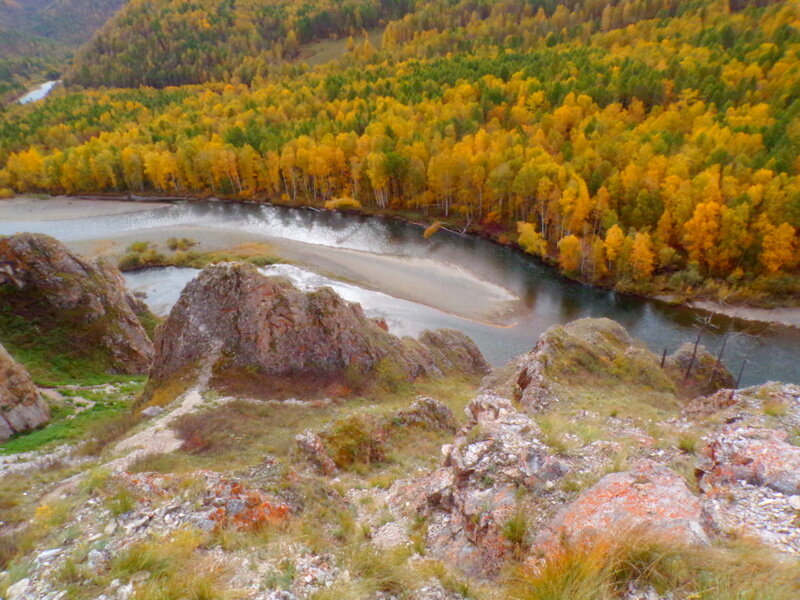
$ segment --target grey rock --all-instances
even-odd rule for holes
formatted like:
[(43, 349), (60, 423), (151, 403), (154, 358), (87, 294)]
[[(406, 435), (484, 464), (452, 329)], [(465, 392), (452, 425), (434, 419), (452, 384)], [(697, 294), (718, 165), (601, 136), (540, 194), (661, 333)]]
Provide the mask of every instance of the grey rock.
[(0, 345), (0, 441), (7, 439), (13, 435), (34, 429), (50, 421), (50, 409), (38, 392), (30, 376), (23, 366), (16, 362), (4, 348)]
[(126, 289), (124, 279), (116, 267), (102, 260), (89, 261), (74, 254), (58, 241), (46, 235), (24, 233), (0, 238), (0, 260), (10, 264), (21, 287), (3, 285), (3, 301), (12, 313), (26, 319), (33, 319), (44, 334), (56, 328), (68, 338), (68, 343), (73, 351), (92, 355), (102, 353), (110, 372), (139, 374), (147, 372), (152, 358), (152, 345), (134, 309), (145, 310)]
[(391, 335), (376, 321), (366, 317), (360, 305), (343, 301), (330, 287), (307, 293), (300, 291), (285, 278), (263, 276), (253, 265), (224, 263), (207, 267), (185, 288), (166, 321), (156, 334), (156, 356), (150, 378), (159, 382), (196, 367), (211, 357), (216, 376), (232, 373), (237, 380), (252, 378), (266, 386), (288, 381), (296, 385), (303, 383), (319, 389), (321, 382), (358, 383), (359, 377), (365, 381), (389, 374), (410, 379), (423, 375), (435, 376), (444, 373), (486, 373), (488, 367), (474, 343), (458, 331), (425, 332), (416, 340)]
[(150, 418), (156, 417), (164, 413), (164, 408), (157, 406), (150, 406), (141, 411), (141, 415), (145, 417)]
[(31, 582), (29, 578), (23, 578), (7, 588), (7, 600), (26, 600), (29, 589), (31, 586)]

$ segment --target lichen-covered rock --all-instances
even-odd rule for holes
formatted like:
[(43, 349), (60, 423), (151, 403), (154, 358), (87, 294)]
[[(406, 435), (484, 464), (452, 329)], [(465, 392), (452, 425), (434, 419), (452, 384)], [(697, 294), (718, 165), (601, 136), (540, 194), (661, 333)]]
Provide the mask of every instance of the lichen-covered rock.
[(700, 466), (702, 473), (701, 484), (704, 490), (710, 490), (719, 485), (743, 481), (753, 485), (765, 486), (785, 494), (800, 494), (800, 448), (787, 442), (788, 434), (780, 430), (734, 426), (725, 428), (710, 440), (703, 452), (706, 461)]
[(421, 426), (427, 429), (434, 430), (456, 431), (456, 422), (455, 417), (450, 409), (444, 403), (428, 397), (419, 397), (413, 402), (409, 408), (398, 411), (391, 421), (395, 425), (412, 425)]
[(467, 407), (469, 422), (457, 434), (452, 444), (444, 447), (444, 467), (418, 479), (397, 482), (390, 491), (390, 505), (403, 514), (421, 514), (428, 517), (427, 545), (431, 553), (466, 572), (486, 575), (495, 574), (514, 546), (504, 533), (504, 527), (518, 510), (518, 488), (535, 489), (562, 476), (566, 469), (538, 439), (539, 428), (530, 418), (516, 410), (508, 399), (484, 393)]
[(29, 375), (22, 365), (16, 362), (1, 345), (0, 348), (0, 442), (16, 434), (34, 429), (48, 422), (50, 418), (50, 411), (46, 402), (42, 399)]
[(627, 384), (670, 393), (674, 392), (674, 385), (660, 366), (660, 359), (645, 348), (642, 343), (632, 338), (621, 325), (609, 319), (585, 318), (563, 325), (553, 326), (543, 334), (531, 352), (516, 359), (487, 377), (483, 385), (484, 389), (515, 398), (528, 410), (541, 410), (560, 399), (560, 387), (590, 383), (593, 387)]
[(301, 453), (307, 457), (323, 475), (330, 476), (334, 474), (338, 471), (337, 467), (334, 461), (328, 454), (323, 441), (319, 435), (310, 430), (306, 430), (295, 437), (296, 444)]
[(800, 429), (800, 385), (776, 382), (770, 382), (742, 389), (724, 389), (710, 395), (693, 399), (682, 408), (682, 416), (686, 421), (725, 424), (735, 423), (740, 427), (776, 427), (787, 430)]
[(422, 334), (419, 340), (401, 339), (388, 333), (374, 320), (367, 318), (359, 305), (344, 301), (329, 287), (308, 293), (300, 291), (285, 278), (264, 276), (252, 265), (226, 263), (208, 267), (185, 288), (166, 321), (157, 332), (155, 361), (151, 376), (157, 383), (211, 359), (216, 380), (223, 380), (225, 372), (236, 373), (237, 380), (260, 377), (265, 387), (278, 381), (305, 383), (340, 381), (352, 383), (386, 377), (412, 379), (422, 375), (435, 376), (445, 373), (484, 373), (488, 368), (473, 342), (458, 332), (434, 332)]
[(152, 345), (135, 312), (145, 310), (140, 303), (127, 291), (122, 276), (114, 266), (101, 260), (90, 261), (73, 254), (60, 242), (46, 235), (25, 233), (0, 238), (0, 260), (13, 274), (13, 280), (6, 278), (4, 284), (0, 285), (0, 301), (9, 308), (9, 314), (35, 324), (42, 332), (42, 337), (57, 336), (65, 352), (77, 356), (100, 356), (110, 372), (137, 374), (148, 371), (152, 357)]
[(687, 342), (666, 359), (664, 369), (677, 384), (683, 396), (690, 397), (714, 393), (718, 390), (726, 388), (735, 388), (736, 380), (726, 367), (700, 344), (696, 349), (693, 343)]
[(703, 544), (708, 542), (707, 527), (700, 500), (690, 491), (682, 477), (670, 469), (647, 459), (638, 462), (630, 471), (608, 474), (557, 514), (553, 521), (538, 534), (534, 546), (534, 554), (544, 554), (563, 543), (574, 544), (585, 543), (598, 538), (612, 539), (633, 535), (642, 535), (646, 538), (682, 544)]

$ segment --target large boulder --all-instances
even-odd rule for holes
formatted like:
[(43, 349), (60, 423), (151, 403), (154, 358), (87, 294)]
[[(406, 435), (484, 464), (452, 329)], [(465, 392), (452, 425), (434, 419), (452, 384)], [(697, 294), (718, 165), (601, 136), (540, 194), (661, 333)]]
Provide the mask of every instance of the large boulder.
[(711, 439), (703, 452), (705, 459), (700, 467), (702, 473), (701, 484), (708, 491), (719, 485), (736, 483), (742, 481), (752, 485), (765, 486), (782, 493), (793, 495), (800, 494), (800, 447), (789, 443), (787, 433), (780, 430), (739, 426), (735, 425), (725, 428)]
[(13, 435), (34, 429), (48, 422), (50, 418), (49, 407), (39, 394), (30, 376), (24, 368), (12, 358), (4, 348), (0, 345), (0, 441), (6, 440)]
[(735, 381), (723, 364), (717, 364), (717, 360), (700, 346), (697, 351), (688, 378), (686, 374), (694, 349), (691, 344), (682, 348), (666, 360), (662, 369), (660, 357), (649, 351), (644, 343), (630, 336), (621, 324), (606, 318), (585, 318), (565, 324), (551, 327), (541, 336), (532, 350), (496, 370), (484, 380), (483, 388), (519, 401), (528, 410), (540, 411), (567, 396), (575, 395), (569, 388), (616, 389), (624, 386), (649, 394), (653, 393), (671, 396), (693, 397), (713, 392), (722, 387), (732, 387)]
[(540, 338), (534, 348), (527, 354), (519, 357), (490, 375), (484, 382), (484, 389), (515, 398), (528, 410), (542, 410), (562, 398), (564, 388), (575, 385), (587, 385), (593, 388), (629, 385), (672, 394), (674, 390), (674, 384), (660, 367), (659, 358), (645, 348), (643, 343), (631, 337), (620, 324), (605, 318), (587, 318), (549, 328)]
[(681, 476), (664, 466), (644, 458), (629, 471), (613, 473), (606, 476), (557, 514), (551, 523), (541, 530), (536, 539), (534, 548), (537, 553), (545, 554), (562, 544), (583, 544), (601, 538), (611, 540), (631, 535), (641, 535), (648, 539), (681, 544), (703, 544), (709, 542), (705, 529), (708, 525), (702, 510), (701, 502), (690, 490)]
[[(109, 372), (135, 374), (148, 372), (152, 357), (152, 345), (135, 311), (147, 310), (127, 291), (123, 278), (117, 268), (102, 260), (89, 261), (72, 253), (60, 242), (46, 235), (25, 233), (0, 238), (0, 263), (3, 267), (3, 275), (0, 279), (0, 305), (3, 309), (3, 319), (19, 319), (36, 328), (43, 348), (57, 347), (58, 353), (78, 357), (93, 357), (95, 363), (102, 364)], [(36, 340), (25, 340), (26, 344), (37, 344)]]
[(509, 400), (490, 394), (482, 394), (467, 407), (468, 422), (457, 434), (452, 444), (443, 447), (444, 457), (443, 467), (418, 479), (396, 482), (391, 489), (389, 501), (394, 511), (407, 516), (425, 516), (428, 520), (426, 543), (431, 554), (468, 573), (487, 575), (495, 575), (514, 548), (514, 540), (507, 535), (506, 526), (519, 511), (519, 489), (537, 490), (551, 484), (566, 472), (566, 468), (538, 439), (541, 433), (537, 424), (524, 414), (516, 410)]
[(484, 374), (489, 368), (474, 343), (462, 334), (454, 331), (424, 332), (417, 341), (409, 338), (401, 339), (387, 332), (378, 321), (367, 318), (359, 304), (344, 301), (330, 287), (307, 293), (299, 290), (286, 278), (264, 276), (252, 264), (224, 263), (207, 267), (185, 288), (166, 321), (158, 330), (156, 337), (156, 356), (150, 377), (157, 383), (203, 366), (210, 367), (214, 375), (213, 383), (257, 381), (264, 386), (292, 390), (293, 385), (303, 384), (320, 388), (335, 381), (356, 385), (380, 378), (411, 380), (419, 376), (437, 376), (446, 373)]

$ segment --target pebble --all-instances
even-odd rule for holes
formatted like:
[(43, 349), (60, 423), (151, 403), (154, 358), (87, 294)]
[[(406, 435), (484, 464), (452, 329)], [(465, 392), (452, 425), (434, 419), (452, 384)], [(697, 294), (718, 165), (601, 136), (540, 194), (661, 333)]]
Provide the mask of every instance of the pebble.
[(8, 587), (7, 592), (7, 600), (24, 600), (28, 591), (30, 584), (30, 579), (25, 578)]

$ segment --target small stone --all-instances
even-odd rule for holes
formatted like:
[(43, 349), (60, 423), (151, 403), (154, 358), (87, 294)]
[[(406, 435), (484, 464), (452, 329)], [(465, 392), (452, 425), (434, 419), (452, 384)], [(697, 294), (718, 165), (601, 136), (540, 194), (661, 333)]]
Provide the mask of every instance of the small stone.
[(789, 497), (788, 502), (790, 506), (796, 510), (800, 511), (800, 495), (793, 495)]
[(61, 548), (53, 548), (55, 549), (48, 550), (43, 552), (38, 555), (36, 561), (39, 562), (45, 562), (57, 556), (61, 552)]
[(111, 521), (106, 525), (104, 529), (104, 535), (109, 536), (113, 535), (117, 528), (117, 524), (115, 521)]
[(138, 584), (143, 582), (147, 580), (151, 575), (150, 571), (142, 570), (144, 571), (139, 571), (133, 574), (130, 578), (130, 582), (133, 584)]
[(25, 578), (8, 587), (7, 592), (7, 600), (24, 600), (31, 584), (29, 578)]
[(150, 406), (141, 411), (141, 415), (147, 418), (151, 418), (156, 417), (160, 415), (164, 412), (163, 408), (159, 406)]
[(128, 583), (127, 585), (120, 587), (118, 591), (116, 596), (118, 600), (127, 600), (133, 595), (134, 589), (133, 583)]

